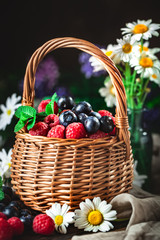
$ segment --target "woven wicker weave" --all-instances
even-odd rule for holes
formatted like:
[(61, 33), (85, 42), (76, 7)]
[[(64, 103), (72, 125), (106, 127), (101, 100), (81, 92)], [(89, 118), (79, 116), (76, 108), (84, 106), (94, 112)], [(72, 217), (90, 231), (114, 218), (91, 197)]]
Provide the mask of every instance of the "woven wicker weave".
[(13, 187), (24, 203), (32, 208), (43, 212), (50, 207), (52, 203), (57, 202), (62, 203), (67, 203), (73, 210), (78, 207), (79, 203), (86, 198), (91, 198), (98, 196), (109, 201), (115, 196), (121, 193), (126, 192), (132, 187), (133, 171), (133, 161), (128, 128), (128, 122), (126, 100), (125, 89), (119, 72), (112, 61), (98, 48), (90, 42), (74, 38), (67, 37), (65, 38), (57, 38), (49, 41), (35, 51), (30, 60), (27, 66), (25, 75), (22, 105), (33, 106), (34, 98), (35, 73), (39, 63), (48, 53), (58, 48), (69, 48), (73, 47), (88, 53), (95, 57), (102, 63), (109, 74), (114, 85), (117, 102), (115, 121), (116, 121), (116, 136), (108, 136), (102, 139), (58, 139), (39, 136), (33, 136), (22, 131), (16, 134), (16, 139), (13, 151), (12, 160), (12, 183)]

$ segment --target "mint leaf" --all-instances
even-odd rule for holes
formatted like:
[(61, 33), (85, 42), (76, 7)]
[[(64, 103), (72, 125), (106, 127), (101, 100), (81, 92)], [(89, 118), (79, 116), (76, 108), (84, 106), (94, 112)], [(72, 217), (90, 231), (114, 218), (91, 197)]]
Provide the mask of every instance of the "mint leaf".
[(4, 199), (4, 193), (1, 189), (0, 192), (0, 201)]
[(47, 105), (45, 111), (47, 115), (54, 114), (54, 102), (57, 102), (58, 98), (58, 97), (56, 93), (54, 93), (51, 99), (51, 100)]
[(16, 110), (15, 115), (16, 117), (21, 118), (21, 116), (23, 116), (22, 119), (23, 117), (24, 119), (24, 115), (26, 119), (33, 117), (35, 114), (36, 116), (36, 111), (33, 107), (29, 106), (21, 106)]
[(29, 131), (34, 125), (36, 120), (36, 116), (33, 117), (33, 118), (28, 121), (27, 128)]
[(22, 129), (25, 125), (27, 121), (28, 120), (25, 121), (19, 120), (17, 124), (15, 125), (14, 132), (17, 132)]

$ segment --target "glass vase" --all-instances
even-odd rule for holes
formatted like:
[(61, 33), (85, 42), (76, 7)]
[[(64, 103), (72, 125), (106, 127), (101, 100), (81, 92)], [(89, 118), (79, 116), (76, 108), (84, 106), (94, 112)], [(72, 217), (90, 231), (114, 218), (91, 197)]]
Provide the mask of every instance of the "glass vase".
[(143, 119), (143, 117), (144, 109), (128, 109), (129, 128), (131, 136), (130, 138), (131, 140), (131, 144), (133, 153), (134, 161), (137, 161), (137, 165), (136, 169), (139, 175), (146, 175), (147, 177), (148, 178), (144, 179), (144, 183), (141, 187), (145, 190), (151, 192), (151, 175), (152, 155), (152, 151), (153, 147), (152, 138), (151, 132), (144, 128)]

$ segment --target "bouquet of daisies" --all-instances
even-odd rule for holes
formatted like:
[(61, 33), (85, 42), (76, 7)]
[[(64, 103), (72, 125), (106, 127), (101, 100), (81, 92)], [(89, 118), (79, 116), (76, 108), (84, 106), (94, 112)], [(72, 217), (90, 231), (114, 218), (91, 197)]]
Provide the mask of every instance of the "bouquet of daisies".
[[(148, 85), (150, 81), (152, 81), (160, 86), (160, 62), (156, 55), (159, 51), (160, 53), (160, 48), (150, 48), (148, 39), (153, 36), (157, 36), (160, 34), (156, 31), (160, 28), (160, 24), (153, 24), (151, 20), (143, 21), (139, 20), (136, 22), (126, 24), (126, 28), (122, 28), (122, 35), (125, 35), (121, 39), (117, 39), (118, 44), (114, 45), (109, 44), (106, 49), (101, 49), (107, 56), (111, 58), (120, 71), (122, 75), (123, 82), (125, 87), (128, 107), (132, 109), (141, 109), (143, 106), (147, 95), (150, 91)], [(111, 82), (110, 77), (107, 77), (104, 83), (105, 87), (99, 89), (101, 96), (105, 98), (106, 103), (108, 107), (112, 107), (116, 105), (114, 89)], [(92, 56), (89, 60), (93, 68), (93, 72), (98, 72), (103, 70), (104, 68), (101, 64), (96, 58)]]

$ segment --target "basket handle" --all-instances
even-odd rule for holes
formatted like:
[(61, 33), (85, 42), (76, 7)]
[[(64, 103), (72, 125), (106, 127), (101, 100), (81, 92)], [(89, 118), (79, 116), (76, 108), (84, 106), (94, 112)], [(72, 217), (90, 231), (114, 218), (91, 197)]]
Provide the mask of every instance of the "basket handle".
[(115, 121), (116, 125), (117, 133), (116, 133), (120, 140), (124, 141), (126, 145), (126, 155), (128, 159), (130, 155), (130, 138), (128, 129), (129, 125), (128, 124), (127, 109), (125, 89), (122, 80), (121, 75), (119, 71), (116, 67), (112, 60), (105, 55), (98, 47), (91, 43), (87, 41), (81, 39), (69, 37), (64, 37), (62, 38), (56, 38), (49, 41), (45, 43), (39, 48), (34, 52), (29, 61), (27, 66), (25, 75), (24, 80), (23, 92), (22, 105), (33, 106), (35, 92), (34, 89), (35, 79), (35, 75), (38, 65), (47, 54), (56, 49), (61, 48), (76, 48), (85, 52), (93, 56), (102, 63), (105, 68), (109, 74), (113, 85), (115, 89), (116, 101), (117, 101)]

